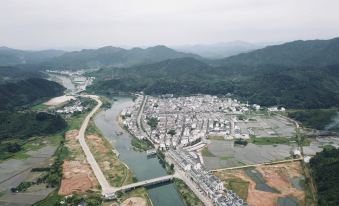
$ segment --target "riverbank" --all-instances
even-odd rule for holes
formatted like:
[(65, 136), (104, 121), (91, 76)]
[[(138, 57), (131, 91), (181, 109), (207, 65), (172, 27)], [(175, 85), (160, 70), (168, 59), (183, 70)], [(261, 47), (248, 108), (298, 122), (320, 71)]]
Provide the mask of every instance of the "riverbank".
[[(130, 184), (137, 181), (137, 179), (132, 172), (124, 162), (120, 161), (118, 156), (113, 150), (112, 146), (104, 136), (95, 124), (92, 119), (89, 123), (85, 133), (86, 137), (86, 141), (94, 157), (98, 163), (106, 178), (113, 187), (119, 187)], [(117, 199), (112, 201), (108, 201), (103, 204), (105, 205), (121, 205), (125, 201), (131, 198), (142, 198), (147, 206), (151, 206), (152, 205), (145, 188), (140, 188), (124, 193), (119, 193)], [(100, 110), (101, 113), (105, 110)]]
[[(131, 144), (132, 137), (120, 126), (117, 118), (122, 110), (135, 104), (131, 98), (123, 97), (117, 97), (111, 108), (100, 112), (95, 118), (95, 125), (99, 128), (103, 135), (108, 141), (120, 154), (119, 159), (127, 165), (139, 181), (146, 180), (167, 175), (167, 173), (159, 163), (158, 157), (148, 157), (146, 153), (136, 151)], [(175, 187), (173, 182), (166, 184), (160, 184), (155, 186), (147, 187), (146, 190), (150, 199), (155, 206), (161, 205), (162, 206), (183, 206), (185, 205)]]
[(175, 178), (173, 181), (176, 187), (176, 188), (181, 196), (181, 197), (184, 201), (186, 205), (203, 206), (204, 206), (203, 202), (201, 202), (201, 201), (182, 180)]
[(116, 119), (120, 127), (126, 131), (132, 138), (131, 140), (131, 144), (135, 150), (141, 152), (149, 150), (154, 148), (153, 144), (146, 139), (141, 140), (137, 138), (125, 127), (123, 123), (123, 119), (121, 115), (119, 114)]

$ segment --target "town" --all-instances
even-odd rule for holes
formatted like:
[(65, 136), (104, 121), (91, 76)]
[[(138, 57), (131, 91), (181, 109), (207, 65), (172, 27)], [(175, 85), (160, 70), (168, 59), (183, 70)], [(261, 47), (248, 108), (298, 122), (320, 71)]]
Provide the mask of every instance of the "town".
[[(133, 135), (139, 139), (149, 138), (154, 143), (158, 145), (163, 150), (180, 147), (186, 147), (203, 143), (209, 135), (222, 136), (226, 139), (231, 139), (235, 138), (242, 139), (249, 139), (249, 131), (242, 131), (237, 124), (237, 116), (241, 115), (253, 109), (257, 110), (261, 107), (258, 105), (249, 106), (248, 104), (243, 104), (234, 99), (228, 98), (219, 98), (215, 96), (205, 95), (197, 95), (199, 96), (173, 98), (163, 97), (153, 97), (147, 96), (144, 100), (142, 95), (135, 100), (136, 104), (132, 107), (124, 110), (121, 115), (125, 118), (124, 124), (130, 131)], [(140, 114), (140, 108), (144, 106), (145, 107), (142, 114)], [(139, 126), (138, 119), (138, 115), (141, 115), (141, 121)]]
[(238, 116), (248, 112), (260, 109), (259, 105), (248, 105), (227, 97), (219, 98), (215, 96), (205, 95), (200, 95), (188, 97), (179, 97), (175, 98), (171, 95), (155, 97), (139, 95), (136, 99), (135, 103), (132, 107), (124, 109), (121, 114), (124, 120), (124, 125), (132, 135), (141, 140), (147, 139), (154, 144), (156, 148), (165, 151), (166, 159), (176, 165), (176, 172), (181, 173), (181, 177), (185, 178), (199, 188), (198, 193), (208, 197), (211, 202), (215, 205), (248, 205), (233, 192), (224, 188), (223, 184), (216, 176), (204, 169), (202, 156), (196, 150), (205, 146), (209, 135), (222, 136), (226, 140), (235, 139), (249, 139), (249, 133), (242, 132), (237, 123)]

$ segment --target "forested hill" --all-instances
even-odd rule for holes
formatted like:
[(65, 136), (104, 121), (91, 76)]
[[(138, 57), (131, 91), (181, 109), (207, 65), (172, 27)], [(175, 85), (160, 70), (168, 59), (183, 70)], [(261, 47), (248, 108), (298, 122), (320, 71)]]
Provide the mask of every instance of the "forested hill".
[(339, 168), (339, 149), (329, 148), (325, 148), (324, 151), (318, 153), (311, 159), (310, 164), (312, 171), (312, 175), (315, 181), (317, 189), (318, 203), (319, 206), (335, 206), (339, 205), (339, 172), (338, 174)]
[(56, 57), (66, 52), (59, 50), (50, 50), (34, 51), (30, 51), (14, 49), (6, 47), (0, 47), (0, 66), (10, 66), (22, 64), (35, 64), (50, 60), (52, 58)]
[(164, 46), (159, 46), (151, 47), (144, 49), (140, 48), (124, 49), (123, 48), (107, 46), (97, 49), (87, 49), (75, 52), (68, 52), (61, 56), (55, 58), (45, 63), (44, 65), (46, 68), (53, 67), (53, 68), (58, 67), (64, 68), (75, 69), (93, 67), (108, 66), (123, 67), (141, 64), (145, 64), (157, 62), (162, 61), (167, 59), (171, 59), (184, 57), (188, 57), (201, 58), (197, 55), (188, 53), (179, 52)]
[(65, 88), (57, 83), (55, 82), (39, 78), (31, 78), (23, 80), (11, 83), (0, 84), (0, 111), (8, 110), (12, 110), (16, 108), (47, 100), (49, 98), (57, 96), (62, 95)]
[(14, 82), (30, 78), (42, 78), (46, 76), (42, 73), (28, 68), (23, 68), (8, 66), (0, 66), (0, 84), (12, 82)]
[(339, 37), (334, 39), (326, 40), (316, 40), (300, 41), (302, 40), (286, 43), (281, 45), (269, 46), (265, 48), (246, 53), (241, 54), (226, 58), (220, 61), (219, 60), (219, 64), (231, 66), (243, 65), (247, 66), (270, 65), (280, 65), (292, 67), (309, 66), (323, 66), (339, 64)]
[[(274, 66), (268, 65), (250, 68), (243, 67), (239, 70), (233, 67), (212, 67), (193, 58), (184, 58), (180, 59), (174, 59), (148, 65), (136, 66), (128, 68), (106, 68), (92, 74), (98, 78), (89, 90), (104, 94), (111, 94), (121, 92), (134, 92), (143, 91), (149, 94), (164, 94), (171, 93), (179, 95), (187, 95), (201, 93), (217, 95), (224, 95), (228, 93), (234, 94), (237, 98), (266, 106), (279, 105), (291, 108), (329, 108), (335, 106), (339, 106), (339, 65), (319, 67), (303, 67), (293, 68), (282, 66)], [(251, 73), (251, 68), (255, 71)]]

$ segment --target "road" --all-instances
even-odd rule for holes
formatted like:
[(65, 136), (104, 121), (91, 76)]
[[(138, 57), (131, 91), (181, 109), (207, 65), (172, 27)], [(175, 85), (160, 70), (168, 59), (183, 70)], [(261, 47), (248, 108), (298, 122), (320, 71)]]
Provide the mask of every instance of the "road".
[(297, 161), (303, 161), (303, 158), (297, 158), (295, 159), (283, 160), (271, 162), (268, 162), (256, 164), (252, 164), (240, 166), (224, 168), (217, 169), (211, 170), (209, 170), (215, 172), (220, 171), (228, 170), (241, 169), (251, 167), (255, 167), (263, 165), (271, 165), (285, 163)]
[(213, 202), (212, 201), (206, 194), (201, 191), (199, 186), (194, 182), (191, 179), (186, 173), (185, 171), (181, 170), (179, 165), (176, 164), (176, 161), (173, 160), (167, 156), (166, 155), (166, 160), (169, 164), (173, 164), (175, 165), (174, 170), (175, 168), (175, 172), (174, 177), (180, 179), (185, 182), (185, 183), (199, 199), (203, 202), (205, 206), (213, 206)]
[(143, 99), (143, 101), (140, 107), (137, 118), (137, 125), (139, 129), (143, 134), (144, 132), (144, 135), (142, 136), (144, 136), (153, 144), (156, 149), (157, 149), (157, 146), (154, 141), (150, 138), (149, 134), (145, 131), (141, 120), (145, 105), (147, 101), (147, 96), (144, 96)]
[(91, 152), (85, 140), (85, 134), (89, 121), (98, 110), (101, 107), (102, 103), (99, 98), (98, 96), (92, 95), (82, 95), (82, 96), (90, 98), (96, 101), (98, 103), (97, 104), (93, 110), (88, 114), (83, 122), (79, 131), (78, 137), (77, 137), (82, 148), (85, 154), (87, 161), (90, 165), (102, 189), (103, 194), (112, 192), (112, 188), (108, 182), (99, 166)]
[(118, 191), (149, 184), (155, 183), (159, 181), (163, 181), (174, 178), (172, 177), (174, 176), (168, 176), (160, 177), (149, 180), (141, 181), (143, 182), (134, 183), (120, 187), (112, 187), (107, 180), (98, 164), (95, 159), (88, 146), (85, 140), (85, 133), (89, 122), (93, 116), (98, 110), (101, 107), (102, 103), (97, 95), (81, 95), (84, 97), (90, 98), (94, 100), (98, 103), (95, 107), (86, 117), (82, 124), (77, 137), (82, 148), (85, 154), (87, 161), (91, 167), (102, 189), (102, 194), (105, 196), (109, 196), (113, 194)]
[(174, 175), (169, 175), (165, 176), (159, 177), (152, 179), (146, 180), (135, 183), (134, 183), (117, 188), (115, 188), (115, 191), (124, 191), (132, 189), (143, 186), (146, 186), (163, 182), (169, 181), (173, 179), (174, 177)]

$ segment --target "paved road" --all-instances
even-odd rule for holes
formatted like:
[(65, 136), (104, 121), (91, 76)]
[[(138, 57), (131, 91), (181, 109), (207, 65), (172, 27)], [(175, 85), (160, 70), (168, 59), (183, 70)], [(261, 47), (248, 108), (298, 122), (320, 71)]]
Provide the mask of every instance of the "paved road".
[(80, 131), (79, 129), (78, 139), (83, 150), (86, 156), (87, 161), (90, 165), (102, 189), (102, 194), (105, 195), (109, 195), (118, 191), (130, 188), (141, 186), (146, 184), (153, 183), (159, 181), (163, 181), (174, 178), (172, 177), (174, 176), (168, 176), (160, 177), (149, 180), (141, 181), (143, 182), (134, 183), (120, 187), (119, 188), (110, 186), (102, 171), (91, 152), (85, 140), (85, 135), (86, 129), (90, 120), (100, 107), (101, 107), (102, 103), (97, 95), (83, 95), (81, 96), (87, 97), (93, 99), (98, 103), (95, 107), (87, 116), (81, 126)]
[(90, 120), (100, 107), (101, 107), (102, 103), (99, 98), (98, 96), (92, 95), (84, 95), (82, 96), (90, 98), (94, 100), (98, 103), (95, 107), (87, 116), (83, 122), (79, 131), (78, 138), (78, 139), (87, 159), (87, 161), (90, 165), (102, 189), (102, 194), (108, 193), (112, 191), (112, 189), (104, 175), (95, 159), (90, 150), (85, 140), (85, 132), (87, 127)]
[(181, 170), (179, 165), (176, 164), (176, 161), (173, 160), (167, 156), (166, 159), (166, 160), (169, 164), (173, 163), (175, 165), (174, 170), (175, 168), (175, 172), (174, 177), (180, 179), (185, 182), (185, 183), (193, 192), (204, 204), (206, 206), (213, 206), (213, 202), (212, 201), (206, 194), (201, 191), (199, 186), (194, 182), (191, 179), (186, 173), (185, 171)]
[(137, 120), (137, 124), (139, 128), (139, 130), (143, 133), (143, 137), (144, 135), (153, 145), (157, 150), (157, 144), (155, 144), (155, 142), (151, 139), (149, 135), (143, 128), (142, 122), (141, 120), (145, 105), (146, 105), (147, 100), (147, 96), (144, 96), (143, 99), (143, 101), (141, 105), (140, 109), (138, 113)]
[(269, 162), (256, 164), (252, 164), (240, 166), (232, 167), (223, 168), (211, 170), (209, 170), (215, 172), (218, 171), (230, 170), (237, 169), (241, 169), (250, 167), (254, 167), (264, 165), (271, 165), (285, 163), (297, 161), (303, 161), (303, 158), (298, 158), (294, 159), (284, 160), (279, 161)]
[(162, 182), (165, 182), (173, 179), (174, 177), (174, 175), (169, 175), (165, 176), (159, 177), (152, 179), (146, 180), (135, 183), (134, 183), (117, 188), (115, 188), (115, 191), (124, 191), (135, 188), (143, 186), (145, 186)]

